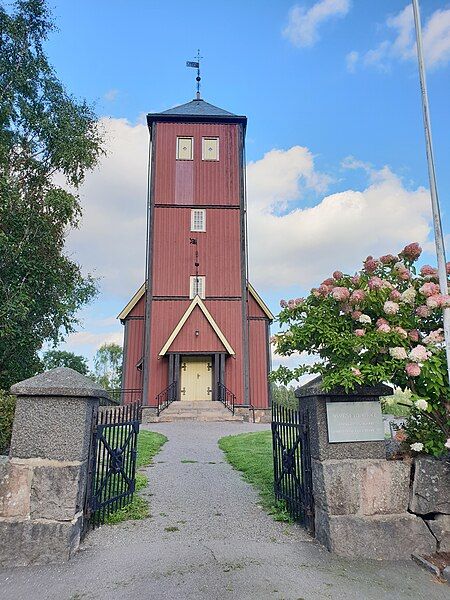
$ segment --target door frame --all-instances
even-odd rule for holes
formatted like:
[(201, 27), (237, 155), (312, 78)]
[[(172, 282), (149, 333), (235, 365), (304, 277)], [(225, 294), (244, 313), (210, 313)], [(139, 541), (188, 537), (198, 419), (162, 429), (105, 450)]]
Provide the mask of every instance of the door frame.
[(181, 357), (198, 356), (207, 356), (211, 358), (212, 366), (212, 401), (217, 400), (217, 392), (219, 383), (226, 385), (225, 378), (226, 369), (225, 367), (227, 354), (225, 352), (221, 353), (213, 352), (202, 352), (172, 353), (168, 352), (167, 354), (169, 362), (168, 369), (168, 386), (175, 382), (176, 386), (176, 400), (180, 402), (181, 396)]

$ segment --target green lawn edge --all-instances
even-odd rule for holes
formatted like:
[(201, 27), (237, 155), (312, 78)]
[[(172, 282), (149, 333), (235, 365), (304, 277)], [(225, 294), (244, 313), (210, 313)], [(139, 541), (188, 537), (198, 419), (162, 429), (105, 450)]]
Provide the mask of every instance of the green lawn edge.
[[(141, 469), (151, 464), (154, 458), (169, 439), (162, 434), (145, 430), (141, 430), (138, 435), (137, 450), (137, 469)], [(146, 518), (150, 516), (149, 509), (149, 502), (140, 495), (135, 493), (131, 502), (122, 508), (108, 515), (104, 523), (110, 525), (129, 520), (137, 520)], [(137, 493), (148, 486), (148, 478), (143, 472), (136, 472), (136, 485), (135, 489)]]
[(272, 435), (271, 431), (260, 431), (227, 436), (220, 438), (218, 444), (220, 449), (224, 452), (226, 459), (234, 469), (240, 471), (244, 479), (257, 489), (263, 509), (267, 512), (277, 521), (290, 522), (291, 519), (283, 503), (275, 499), (274, 490)]

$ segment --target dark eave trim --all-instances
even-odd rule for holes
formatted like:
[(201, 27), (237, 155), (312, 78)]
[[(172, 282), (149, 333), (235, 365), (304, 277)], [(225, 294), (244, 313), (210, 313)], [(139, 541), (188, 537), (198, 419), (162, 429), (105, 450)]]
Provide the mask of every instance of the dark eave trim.
[(246, 128), (247, 122), (247, 116), (231, 115), (184, 115), (152, 113), (147, 114), (147, 124), (151, 133), (151, 127), (154, 122), (167, 122), (190, 123), (215, 123), (219, 124), (224, 123), (231, 123), (242, 124), (245, 132)]

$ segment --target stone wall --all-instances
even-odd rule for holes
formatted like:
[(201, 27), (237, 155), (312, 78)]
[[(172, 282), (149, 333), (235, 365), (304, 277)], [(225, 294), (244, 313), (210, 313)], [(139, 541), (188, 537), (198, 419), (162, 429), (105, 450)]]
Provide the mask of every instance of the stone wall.
[(107, 394), (93, 382), (71, 369), (58, 368), (16, 385), (10, 390), (18, 396), (9, 457), (2, 457), (0, 464), (0, 565), (28, 565), (66, 560), (78, 548), (84, 525), (84, 509), (87, 490), (88, 463), (93, 417), (98, 409), (99, 398), (108, 398)]
[(437, 552), (450, 552), (450, 457), (439, 459), (425, 456), (419, 456), (414, 461), (412, 472), (409, 507), (409, 511), (422, 519), (436, 539)]
[(379, 397), (393, 392), (385, 386), (374, 388), (362, 388), (350, 394), (337, 390), (335, 394), (322, 391), (320, 384), (315, 380), (295, 392), (299, 400), (300, 411), (308, 413), (315, 508), (315, 531), (317, 539), (331, 551), (343, 557), (399, 560), (410, 558), (412, 553), (429, 554), (436, 550), (436, 539), (423, 519), (410, 511), (410, 486), (412, 465), (410, 460), (392, 461), (386, 460), (385, 440), (329, 443), (326, 403), (336, 401), (370, 401), (379, 402)]

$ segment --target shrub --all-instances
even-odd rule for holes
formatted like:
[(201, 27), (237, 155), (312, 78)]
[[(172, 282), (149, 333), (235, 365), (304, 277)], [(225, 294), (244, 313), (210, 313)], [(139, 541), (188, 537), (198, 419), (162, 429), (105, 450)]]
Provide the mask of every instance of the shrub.
[(11, 438), (13, 421), (14, 417), (16, 398), (13, 396), (1, 390), (0, 391), (0, 454), (6, 453), (9, 448)]
[(410, 450), (423, 451), (436, 456), (443, 454), (450, 445), (449, 396), (449, 385), (443, 331), (443, 309), (450, 306), (448, 290), (440, 290), (437, 269), (427, 265), (417, 270), (415, 264), (421, 253), (419, 243), (408, 244), (397, 256), (389, 254), (376, 259), (370, 256), (364, 261), (362, 270), (352, 276), (336, 271), (317, 288), (312, 289), (307, 298), (280, 302), (282, 309), (278, 321), (287, 328), (272, 338), (277, 354), (287, 356), (297, 352), (316, 356), (317, 362), (304, 364), (292, 370), (282, 366), (272, 374), (273, 379), (285, 383), (307, 374), (321, 374), (325, 391), (340, 386), (349, 391), (359, 385), (372, 385), (385, 382), (410, 392), (409, 406), (413, 408), (405, 429)]

